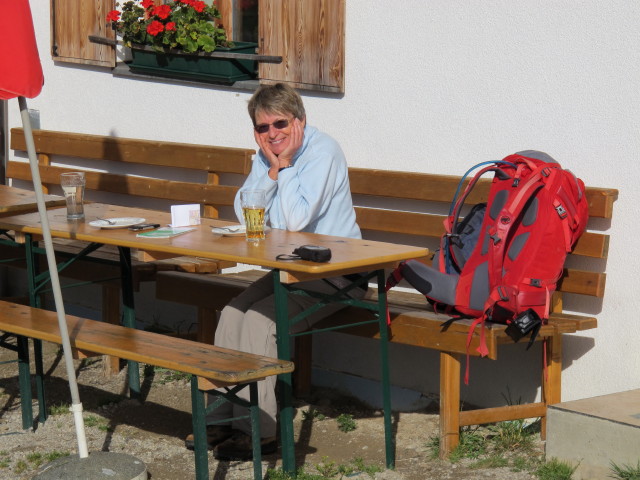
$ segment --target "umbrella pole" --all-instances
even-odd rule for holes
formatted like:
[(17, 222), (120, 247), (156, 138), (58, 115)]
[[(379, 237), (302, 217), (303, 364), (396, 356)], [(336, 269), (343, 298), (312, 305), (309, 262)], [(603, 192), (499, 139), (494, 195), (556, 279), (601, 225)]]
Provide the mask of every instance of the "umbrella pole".
[(82, 414), (83, 408), (80, 400), (71, 347), (62, 297), (58, 273), (44, 198), (29, 115), (25, 97), (18, 97), (25, 138), (37, 204), (42, 226), (46, 254), (61, 337), (72, 402), (71, 409), (73, 413), (77, 436), (79, 457), (84, 458), (88, 457), (88, 450), (84, 428), (84, 422)]

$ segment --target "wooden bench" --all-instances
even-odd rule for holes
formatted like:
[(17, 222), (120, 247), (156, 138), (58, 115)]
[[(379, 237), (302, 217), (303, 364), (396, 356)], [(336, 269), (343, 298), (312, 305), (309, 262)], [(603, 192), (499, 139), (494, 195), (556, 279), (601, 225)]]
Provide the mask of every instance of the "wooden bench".
[[(603, 299), (607, 275), (601, 270), (608, 253), (609, 235), (596, 231), (588, 231), (581, 238), (567, 261), (563, 276), (554, 295), (549, 323), (541, 330), (538, 340), (545, 340), (547, 369), (546, 377), (542, 376), (542, 401), (528, 404), (460, 411), (460, 382), (461, 359), (467, 355), (466, 342), (470, 321), (459, 321), (444, 330), (441, 325), (449, 317), (435, 314), (420, 293), (392, 289), (388, 296), (391, 319), (389, 334), (390, 342), (433, 349), (440, 352), (440, 453), (444, 459), (458, 444), (460, 427), (522, 418), (541, 417), (544, 437), (547, 405), (561, 401), (562, 335), (596, 328), (598, 319), (587, 313), (581, 314), (584, 303), (581, 298)], [(350, 168), (350, 179), (357, 219), (365, 238), (437, 248), (445, 217), (460, 179), (456, 176)], [(238, 274), (185, 275), (178, 272), (168, 272), (158, 275), (156, 285), (158, 298), (196, 305), (214, 322), (211, 311), (220, 308), (230, 299), (245, 289), (260, 272), (251, 271)], [(607, 230), (613, 213), (613, 204), (619, 193), (614, 189), (589, 187), (587, 191), (590, 211), (590, 227)], [(296, 364), (295, 386), (297, 394), (304, 394), (310, 387), (311, 353), (311, 336), (297, 337), (294, 357)], [(497, 360), (500, 345), (513, 343), (502, 325), (489, 325), (486, 332), (490, 359)], [(371, 313), (350, 306), (314, 327), (320, 329), (352, 322)], [(486, 200), (490, 182), (482, 179), (467, 200), (470, 205)], [(342, 331), (350, 334), (373, 338), (378, 338), (377, 328), (363, 326)], [(475, 356), (479, 338), (479, 326), (473, 338), (469, 353)], [(571, 312), (563, 312), (563, 298), (567, 294), (571, 299)], [(368, 296), (375, 298), (375, 289), (370, 289)], [(209, 327), (204, 331), (213, 332), (215, 328)], [(216, 297), (210, 294), (215, 287)]]
[[(148, 202), (163, 201), (168, 212), (170, 204), (202, 204), (202, 216), (206, 218), (236, 218), (232, 208), (236, 192), (250, 169), (254, 150), (250, 149), (144, 140), (46, 130), (34, 130), (35, 149), (38, 155), (40, 173), (45, 189), (59, 184), (60, 173), (72, 171), (85, 171), (87, 196), (108, 195), (108, 203), (153, 208)], [(98, 278), (109, 279), (102, 282), (102, 319), (115, 324), (120, 323), (120, 293), (118, 253), (115, 249), (104, 247), (90, 255), (92, 259), (100, 258), (103, 263), (93, 263), (90, 269), (84, 261), (71, 263), (62, 274), (67, 277), (83, 281), (94, 281)], [(202, 273), (215, 272), (233, 265), (227, 262), (215, 262), (187, 257), (181, 257), (148, 263), (136, 262), (134, 266), (134, 286), (138, 287), (139, 282), (153, 280), (158, 271), (173, 270)], [(7, 165), (7, 178), (27, 182), (32, 182), (28, 161), (10, 160)], [(56, 251), (62, 260), (76, 254), (85, 246), (78, 242), (56, 240)], [(12, 128), (10, 146), (14, 151), (27, 153), (23, 128)], [(0, 248), (0, 259), (13, 258), (16, 252), (6, 248)], [(117, 369), (117, 359), (113, 358), (109, 370)], [(47, 262), (41, 256), (43, 269)], [(73, 163), (72, 167), (60, 162)]]
[[(258, 426), (253, 432), (255, 451), (259, 451), (259, 417), (256, 382), (270, 376), (294, 371), (294, 363), (227, 349), (192, 341), (67, 315), (66, 321), (72, 347), (79, 357), (94, 355), (110, 355), (137, 362), (191, 374), (192, 404), (192, 415), (194, 431), (196, 478), (200, 480), (209, 478), (206, 433), (204, 392), (217, 388), (247, 385), (251, 390), (251, 409), (252, 424)], [(56, 312), (47, 311), (0, 300), (0, 330), (24, 338), (30, 338), (62, 344)], [(254, 479), (262, 480), (261, 455), (254, 455)], [(22, 362), (28, 363), (28, 348), (19, 352)], [(21, 394), (30, 402), (30, 390), (21, 387)], [(3, 339), (0, 335), (0, 346)]]

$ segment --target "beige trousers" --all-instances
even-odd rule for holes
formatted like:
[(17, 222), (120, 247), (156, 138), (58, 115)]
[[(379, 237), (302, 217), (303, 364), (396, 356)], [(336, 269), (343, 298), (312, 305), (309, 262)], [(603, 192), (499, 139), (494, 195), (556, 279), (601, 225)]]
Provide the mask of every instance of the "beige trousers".
[[(269, 357), (277, 358), (274, 288), (272, 274), (268, 273), (250, 286), (247, 290), (234, 299), (222, 310), (215, 336), (214, 345)], [(261, 416), (260, 428), (262, 438), (275, 437), (277, 430), (277, 413), (278, 409), (275, 389), (277, 377), (271, 376), (258, 383), (258, 393)], [(325, 306), (299, 323), (289, 328), (291, 333), (307, 330), (316, 322), (345, 307), (342, 303)], [(229, 402), (225, 403), (207, 415), (207, 423), (247, 415), (249, 410)], [(316, 299), (306, 296), (288, 294), (288, 313), (290, 318), (317, 303)], [(303, 282), (297, 285), (306, 289), (328, 293), (334, 293), (335, 289), (323, 281)], [(231, 421), (232, 428), (251, 434), (250, 418)], [(239, 393), (239, 397), (249, 400), (249, 389), (245, 388)], [(364, 290), (354, 288), (355, 296), (364, 297)], [(209, 402), (215, 397), (209, 396)]]

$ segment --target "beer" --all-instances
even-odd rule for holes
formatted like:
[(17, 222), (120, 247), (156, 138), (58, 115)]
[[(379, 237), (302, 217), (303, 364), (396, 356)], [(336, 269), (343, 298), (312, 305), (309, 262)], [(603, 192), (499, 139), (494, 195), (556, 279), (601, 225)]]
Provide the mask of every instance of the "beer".
[(248, 241), (258, 241), (265, 238), (264, 226), (265, 222), (264, 223), (265, 207), (260, 207), (256, 208), (250, 207), (244, 207), (243, 212), (246, 228), (246, 237)]

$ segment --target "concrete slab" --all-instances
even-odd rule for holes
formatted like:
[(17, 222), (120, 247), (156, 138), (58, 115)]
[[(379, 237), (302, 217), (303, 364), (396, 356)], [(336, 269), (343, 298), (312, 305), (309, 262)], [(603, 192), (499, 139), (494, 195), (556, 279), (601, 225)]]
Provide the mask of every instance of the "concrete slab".
[(148, 478), (145, 464), (131, 455), (113, 452), (91, 452), (87, 458), (80, 459), (77, 455), (60, 458), (41, 468), (39, 472), (32, 478), (39, 480), (145, 480)]
[(573, 478), (577, 480), (599, 480), (610, 478), (612, 461), (620, 466), (627, 465), (636, 466), (640, 460), (640, 389), (556, 404), (549, 407), (547, 421), (546, 459), (556, 458), (578, 466)]

